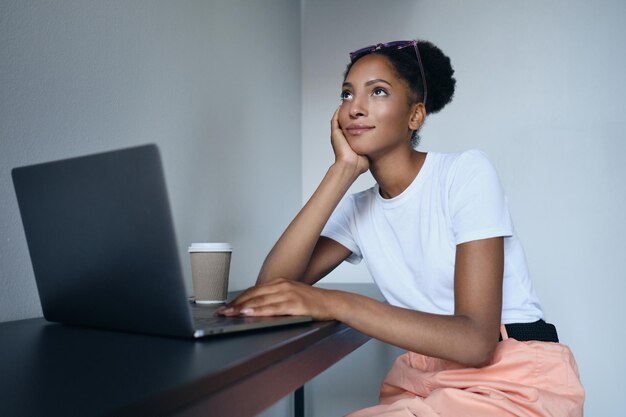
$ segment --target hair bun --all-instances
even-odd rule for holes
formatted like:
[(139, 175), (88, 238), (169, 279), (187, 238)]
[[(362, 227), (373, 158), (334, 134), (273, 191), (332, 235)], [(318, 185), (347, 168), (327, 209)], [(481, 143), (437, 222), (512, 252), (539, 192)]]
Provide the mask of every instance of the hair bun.
[(437, 46), (428, 41), (418, 41), (418, 47), (424, 68), (427, 87), (427, 99), (425, 104), (427, 113), (431, 114), (436, 113), (452, 101), (455, 89), (456, 81), (453, 76), (454, 72), (451, 63), (450, 58), (443, 53)]

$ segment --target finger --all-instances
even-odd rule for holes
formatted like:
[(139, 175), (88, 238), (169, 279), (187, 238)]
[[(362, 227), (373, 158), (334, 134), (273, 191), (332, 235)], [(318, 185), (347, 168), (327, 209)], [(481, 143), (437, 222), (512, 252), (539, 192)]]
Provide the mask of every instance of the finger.
[(236, 307), (231, 307), (226, 309), (222, 311), (217, 312), (218, 315), (229, 317), (234, 317), (242, 315), (246, 316), (257, 315), (255, 312), (263, 311), (266, 313), (263, 315), (272, 315), (271, 311), (275, 311), (275, 309), (268, 309), (267, 306), (275, 306), (282, 305), (286, 302), (283, 300), (273, 300), (273, 302), (263, 301), (265, 302), (255, 302), (249, 303)]
[(297, 315), (301, 315), (298, 311), (293, 309), (288, 303), (283, 302), (279, 302), (255, 307), (248, 307), (240, 311), (240, 315), (257, 317), (264, 316), (274, 316)]
[(255, 287), (250, 287), (242, 292), (229, 302), (218, 310), (222, 310), (228, 307), (230, 307), (238, 303), (242, 299), (246, 297)]
[(338, 129), (340, 129), (339, 120), (338, 121), (339, 116), (339, 112), (340, 108), (337, 108), (334, 113), (332, 118), (331, 119), (331, 131)]
[(287, 302), (290, 298), (288, 294), (277, 292), (262, 295), (258, 295), (250, 299), (243, 303), (237, 305), (229, 306), (216, 312), (218, 315), (231, 316), (236, 316), (242, 314), (242, 311), (249, 309), (254, 309), (273, 304)]
[(275, 289), (270, 285), (263, 284), (261, 285), (255, 286), (248, 289), (241, 294), (227, 305), (227, 307), (236, 307), (241, 305), (249, 301), (249, 300), (264, 294), (275, 292)]
[(216, 315), (237, 315), (242, 306), (247, 305), (253, 300), (257, 298), (274, 294), (287, 293), (294, 283), (293, 281), (282, 278), (277, 278), (268, 282), (249, 288), (229, 303), (216, 310)]

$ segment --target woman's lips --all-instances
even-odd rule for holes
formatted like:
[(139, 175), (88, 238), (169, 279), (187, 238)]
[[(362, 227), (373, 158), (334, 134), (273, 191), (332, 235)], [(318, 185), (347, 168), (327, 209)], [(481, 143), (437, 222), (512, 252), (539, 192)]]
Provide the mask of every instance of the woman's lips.
[(346, 131), (352, 135), (360, 135), (374, 129), (374, 126), (355, 124), (351, 125), (346, 128)]

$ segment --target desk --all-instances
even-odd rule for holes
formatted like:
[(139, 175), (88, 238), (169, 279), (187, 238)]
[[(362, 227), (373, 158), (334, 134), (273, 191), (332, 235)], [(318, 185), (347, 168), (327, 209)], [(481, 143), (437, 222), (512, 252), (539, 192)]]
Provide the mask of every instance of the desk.
[(279, 328), (212, 337), (196, 341), (71, 327), (47, 322), (42, 318), (0, 323), (0, 415), (13, 416), (109, 416), (255, 416), (366, 342), (369, 338), (338, 322), (314, 322)]

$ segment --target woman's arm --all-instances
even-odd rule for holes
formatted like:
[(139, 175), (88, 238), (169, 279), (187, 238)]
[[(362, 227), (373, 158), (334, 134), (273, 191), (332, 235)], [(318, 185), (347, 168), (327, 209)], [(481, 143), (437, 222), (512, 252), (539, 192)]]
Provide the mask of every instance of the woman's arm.
[(331, 141), (335, 155), (335, 163), (330, 167), (322, 181), (309, 200), (290, 224), (265, 259), (257, 279), (257, 285), (268, 282), (275, 278), (280, 277), (292, 280), (305, 280), (311, 284), (322, 277), (324, 272), (329, 272), (350, 254), (348, 250), (330, 239), (320, 238), (320, 233), (343, 196), (357, 177), (367, 170), (369, 166), (367, 158), (356, 154), (349, 146), (338, 123), (338, 111), (336, 111), (331, 121)]
[(455, 277), (455, 313), (451, 316), (429, 314), (410, 310), (387, 306), (376, 302), (348, 296), (338, 297), (337, 319), (364, 333), (405, 349), (427, 355), (450, 360), (472, 366), (483, 366), (490, 358), (497, 343), (501, 318), (503, 266), (503, 238), (493, 238), (465, 243), (457, 246)]
[(346, 164), (340, 163), (335, 163), (329, 169), (316, 191), (283, 233), (266, 258), (261, 268), (257, 281), (257, 285), (267, 282), (277, 277), (281, 277), (293, 280), (301, 280), (304, 276), (315, 249), (317, 253), (323, 253), (327, 259), (327, 263), (340, 263), (349, 253), (342, 258), (332, 254), (341, 255), (336, 252), (326, 250), (329, 244), (325, 240), (320, 241), (320, 233), (341, 199), (355, 179), (354, 170)]
[(445, 359), (471, 366), (481, 366), (487, 363), (497, 343), (501, 316), (502, 296), (503, 262), (504, 254), (502, 238), (490, 238), (457, 245), (455, 277), (455, 313), (451, 315), (436, 315), (387, 305), (366, 297), (339, 291), (324, 290), (288, 280), (277, 280), (249, 289), (223, 311), (224, 315), (237, 315), (241, 314), (254, 316), (277, 315), (310, 315), (318, 319), (336, 319), (365, 334), (407, 350)]
[(312, 285), (327, 275), (353, 253), (347, 248), (336, 241), (324, 236), (320, 236), (315, 246), (308, 265), (299, 281)]

